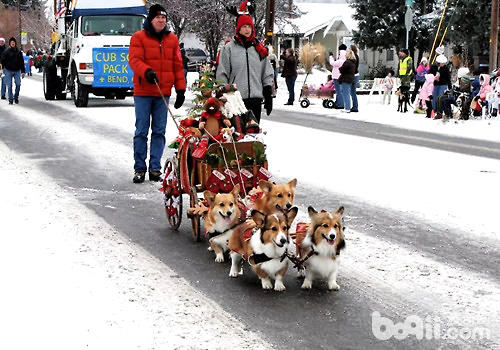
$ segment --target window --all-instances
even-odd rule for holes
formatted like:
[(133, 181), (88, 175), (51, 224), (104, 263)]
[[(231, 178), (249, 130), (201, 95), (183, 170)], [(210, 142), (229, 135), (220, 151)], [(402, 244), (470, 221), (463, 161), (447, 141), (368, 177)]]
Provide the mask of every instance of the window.
[(129, 36), (142, 29), (144, 18), (143, 16), (133, 15), (112, 15), (108, 16), (88, 16), (82, 17), (81, 33), (86, 36), (111, 35), (124, 35)]
[(393, 61), (394, 59), (394, 50), (390, 49), (389, 48), (386, 52), (386, 61)]

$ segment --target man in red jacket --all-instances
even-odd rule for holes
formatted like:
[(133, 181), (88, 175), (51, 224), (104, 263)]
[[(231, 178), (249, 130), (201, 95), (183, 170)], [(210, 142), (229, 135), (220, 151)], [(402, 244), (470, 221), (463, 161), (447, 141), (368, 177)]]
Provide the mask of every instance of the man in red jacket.
[(169, 31), (166, 26), (166, 11), (161, 5), (155, 4), (150, 7), (149, 13), (144, 25), (144, 29), (134, 34), (131, 39), (129, 53), (129, 64), (134, 73), (134, 100), (136, 119), (136, 129), (134, 137), (134, 172), (133, 183), (143, 183), (147, 169), (146, 163), (148, 134), (151, 125), (151, 136), (149, 166), (149, 181), (161, 181), (161, 159), (165, 145), (165, 133), (168, 109), (164, 103), (161, 94), (165, 96), (168, 103), (172, 88), (175, 87), (177, 96), (174, 107), (179, 108), (183, 105), (186, 85), (181, 54), (177, 36)]

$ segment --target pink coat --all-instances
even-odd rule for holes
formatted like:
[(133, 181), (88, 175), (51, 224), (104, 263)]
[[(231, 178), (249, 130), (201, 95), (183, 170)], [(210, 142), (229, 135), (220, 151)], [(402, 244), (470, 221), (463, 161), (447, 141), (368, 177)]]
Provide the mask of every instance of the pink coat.
[(435, 78), (433, 74), (426, 74), (425, 77), (425, 82), (420, 91), (418, 97), (421, 101), (425, 101), (424, 102), (429, 100), (429, 96), (432, 95), (434, 87), (434, 80)]
[(479, 97), (482, 99), (484, 99), (488, 96), (486, 95), (492, 91), (493, 91), (493, 87), (490, 84), (490, 78), (489, 74), (481, 74), (481, 78), (482, 76), (484, 81), (481, 85), (479, 93)]
[(339, 78), (341, 74), (339, 69), (342, 66), (346, 59), (346, 51), (342, 49), (339, 53), (339, 58), (335, 61), (331, 55), (330, 59), (330, 63), (332, 66), (332, 78), (335, 79), (339, 79)]

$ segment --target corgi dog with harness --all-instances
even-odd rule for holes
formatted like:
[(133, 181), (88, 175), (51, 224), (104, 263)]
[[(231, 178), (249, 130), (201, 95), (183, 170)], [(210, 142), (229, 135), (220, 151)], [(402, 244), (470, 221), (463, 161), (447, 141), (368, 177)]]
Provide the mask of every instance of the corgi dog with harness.
[(314, 278), (327, 279), (329, 290), (339, 290), (340, 288), (336, 281), (338, 272), (340, 251), (345, 247), (343, 220), (344, 206), (339, 207), (337, 211), (333, 212), (329, 212), (323, 211), (318, 213), (311, 205), (308, 210), (311, 221), (307, 233), (303, 236), (297, 237), (296, 243), (300, 248), (302, 255), (306, 257), (304, 262), (305, 270), (305, 278), (301, 287), (303, 289), (311, 289)]
[(204, 218), (205, 230), (208, 237), (210, 246), (216, 255), (215, 262), (224, 262), (224, 252), (229, 249), (228, 242), (235, 227), (242, 222), (241, 218), (242, 212), (239, 207), (238, 200), (240, 189), (240, 185), (236, 184), (231, 192), (226, 194), (222, 193), (216, 194), (207, 190), (204, 193), (204, 197), (209, 205), (209, 210), (207, 214)]
[(277, 211), (286, 211), (291, 209), (293, 205), (297, 181), (295, 178), (286, 184), (274, 184), (271, 182), (264, 180), (260, 180), (258, 186), (262, 191), (260, 196), (256, 197), (253, 208), (267, 215), (274, 213)]
[(283, 279), (288, 267), (288, 260), (287, 258), (288, 246), (290, 242), (289, 229), (298, 212), (298, 207), (293, 207), (287, 212), (280, 211), (273, 214), (266, 214), (254, 209), (251, 213), (251, 218), (234, 230), (229, 241), (229, 247), (231, 251), (232, 266), (229, 275), (231, 277), (237, 277), (239, 273), (241, 260), (243, 258), (247, 260), (261, 281), (262, 289), (273, 289), (273, 285), (271, 279), (275, 280), (274, 290), (279, 291), (285, 290)]

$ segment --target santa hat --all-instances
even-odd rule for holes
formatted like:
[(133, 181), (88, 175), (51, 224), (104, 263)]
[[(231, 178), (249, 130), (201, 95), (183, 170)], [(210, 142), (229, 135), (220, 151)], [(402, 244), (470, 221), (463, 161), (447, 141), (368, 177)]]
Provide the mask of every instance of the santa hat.
[(5, 43), (5, 39), (2, 37), (0, 37), (0, 42), (1, 42)]
[(162, 15), (166, 17), (167, 15), (166, 11), (164, 7), (158, 4), (155, 4), (150, 7), (147, 19), (150, 23), (156, 16)]
[(240, 6), (238, 10), (238, 14), (241, 15), (249, 15), (250, 13), (248, 7), (250, 5), (251, 5), (248, 1), (244, 0), (240, 5)]

